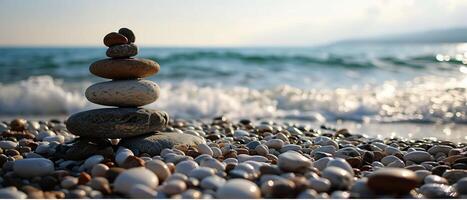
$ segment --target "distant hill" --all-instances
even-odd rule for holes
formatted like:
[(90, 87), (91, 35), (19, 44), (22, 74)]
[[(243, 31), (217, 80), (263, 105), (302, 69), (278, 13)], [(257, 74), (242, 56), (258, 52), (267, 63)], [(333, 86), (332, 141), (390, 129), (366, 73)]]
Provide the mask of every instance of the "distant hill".
[(373, 37), (362, 39), (356, 39), (342, 40), (335, 43), (336, 44), (342, 44), (365, 43), (454, 43), (467, 42), (467, 27), (465, 28), (457, 28), (438, 30), (433, 30), (427, 31), (402, 34), (383, 36)]

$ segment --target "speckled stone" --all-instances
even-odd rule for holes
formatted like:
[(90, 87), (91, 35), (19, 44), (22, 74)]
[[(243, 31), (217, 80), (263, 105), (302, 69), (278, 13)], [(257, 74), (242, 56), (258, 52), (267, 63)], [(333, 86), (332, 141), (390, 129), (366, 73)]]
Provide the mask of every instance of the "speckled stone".
[(130, 107), (137, 107), (146, 105), (151, 103), (155, 101), (159, 98), (160, 90), (159, 86), (155, 83), (151, 81), (147, 80), (119, 80), (115, 81), (101, 82), (91, 86), (86, 89), (85, 95), (87, 99), (91, 102), (98, 104), (107, 106)]
[(106, 54), (108, 57), (115, 58), (128, 58), (134, 56), (138, 54), (138, 49), (136, 45), (134, 44), (120, 44), (122, 45), (117, 45), (109, 47), (106, 52)]
[(123, 138), (141, 135), (159, 130), (163, 128), (167, 125), (169, 118), (168, 114), (162, 111), (153, 110), (141, 108), (104, 108), (102, 109), (98, 109), (81, 112), (71, 115), (66, 122), (66, 126), (69, 131), (75, 135), (92, 138)]
[(151, 60), (138, 58), (126, 58), (122, 59), (105, 59), (97, 61), (91, 64), (90, 68), (90, 72), (95, 75), (103, 78), (114, 79), (134, 79), (147, 77), (157, 73), (160, 69), (159, 64)]

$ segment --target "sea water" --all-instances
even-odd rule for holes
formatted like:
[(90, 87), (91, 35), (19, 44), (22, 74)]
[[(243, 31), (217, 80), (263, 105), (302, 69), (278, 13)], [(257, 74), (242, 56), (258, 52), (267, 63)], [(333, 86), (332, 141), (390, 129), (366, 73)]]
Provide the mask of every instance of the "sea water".
[[(160, 48), (144, 47), (139, 49), (138, 57), (156, 60), (161, 66), (161, 71), (156, 75), (147, 78), (161, 85), (161, 95), (158, 101), (145, 107), (166, 110), (173, 118), (196, 119), (207, 119), (221, 115), (234, 119), (246, 118), (295, 122), (302, 124), (329, 124), (339, 127), (347, 127), (354, 131), (376, 136), (433, 137), (467, 142), (467, 43), (454, 44), (360, 44), (332, 45), (304, 48)], [(86, 101), (84, 90), (91, 84), (107, 80), (89, 74), (89, 64), (105, 57), (106, 48), (67, 47), (63, 48), (0, 48), (0, 117), (5, 120), (17, 116), (33, 117), (39, 119), (54, 116), (65, 116), (75, 112), (102, 107)]]

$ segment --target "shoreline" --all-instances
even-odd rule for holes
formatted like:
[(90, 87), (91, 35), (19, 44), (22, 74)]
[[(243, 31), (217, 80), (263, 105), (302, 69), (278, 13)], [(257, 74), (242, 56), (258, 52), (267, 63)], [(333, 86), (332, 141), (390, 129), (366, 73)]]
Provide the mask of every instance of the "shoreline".
[[(392, 137), (399, 137), (411, 139), (436, 138), (442, 140), (448, 140), (459, 143), (467, 143), (467, 135), (464, 134), (467, 132), (467, 124), (443, 123), (423, 123), (401, 122), (374, 122), (366, 123), (351, 121), (320, 122), (303, 120), (287, 119), (281, 119), (266, 118), (262, 119), (256, 119), (255, 122), (268, 121), (274, 121), (280, 123), (295, 123), (304, 126), (319, 127), (322, 125), (330, 126), (338, 128), (344, 128), (354, 133), (362, 134), (370, 137), (374, 137), (382, 139)], [(45, 121), (53, 119), (64, 121), (68, 116), (64, 114), (62, 115), (51, 115), (47, 116), (41, 115), (30, 115), (0, 116), (0, 121), (7, 122), (17, 118), (23, 118), (27, 120), (40, 121)], [(207, 118), (195, 119), (186, 119), (178, 118), (181, 120), (194, 121), (208, 122), (212, 119)], [(235, 120), (242, 120), (240, 119), (232, 119)]]
[[(109, 139), (97, 144), (87, 143), (82, 147), (74, 147), (82, 140), (69, 133), (61, 120), (35, 122), (16, 119), (1, 126), (1, 143), (3, 163), (0, 197), (29, 198), (243, 198), (432, 198), (466, 198), (465, 187), (467, 183), (467, 143), (459, 143), (446, 140), (393, 138), (378, 138), (368, 137), (345, 129), (321, 126), (299, 125), (292, 123), (247, 120), (233, 121), (219, 116), (209, 121), (171, 120), (168, 126), (154, 135), (176, 135), (202, 138), (206, 142), (192, 145), (180, 144), (169, 144), (170, 148), (157, 147), (159, 153), (137, 152), (163, 144), (153, 140), (155, 146), (143, 146), (138, 150), (125, 148), (118, 139)], [(397, 187), (390, 187), (389, 178), (400, 183)], [(70, 153), (74, 155), (73, 160), (68, 157)]]

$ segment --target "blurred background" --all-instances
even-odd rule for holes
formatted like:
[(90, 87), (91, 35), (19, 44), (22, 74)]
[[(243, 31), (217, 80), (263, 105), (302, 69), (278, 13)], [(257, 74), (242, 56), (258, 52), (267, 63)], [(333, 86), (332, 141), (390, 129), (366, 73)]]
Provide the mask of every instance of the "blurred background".
[(100, 107), (85, 100), (84, 90), (92, 84), (104, 80), (90, 74), (88, 68), (92, 62), (105, 58), (106, 48), (101, 41), (105, 35), (122, 27), (128, 27), (136, 33), (136, 44), (140, 47), (138, 56), (155, 60), (161, 65), (161, 71), (150, 79), (157, 82), (163, 91), (160, 99), (147, 107), (166, 110), (174, 118), (206, 120), (221, 115), (236, 119), (247, 118), (264, 120), (268, 119), (314, 125), (328, 124), (375, 136), (434, 137), (459, 141), (467, 141), (467, 12), (467, 1), (447, 0), (394, 1), (374, 0), (346, 1), (272, 1), (260, 0), (218, 1), (212, 0), (190, 1), (173, 0), (157, 1), (96, 1), (48, 0), (26, 1), (0, 0), (0, 119), (10, 119), (17, 116), (42, 119), (55, 117), (64, 118), (70, 113)]

